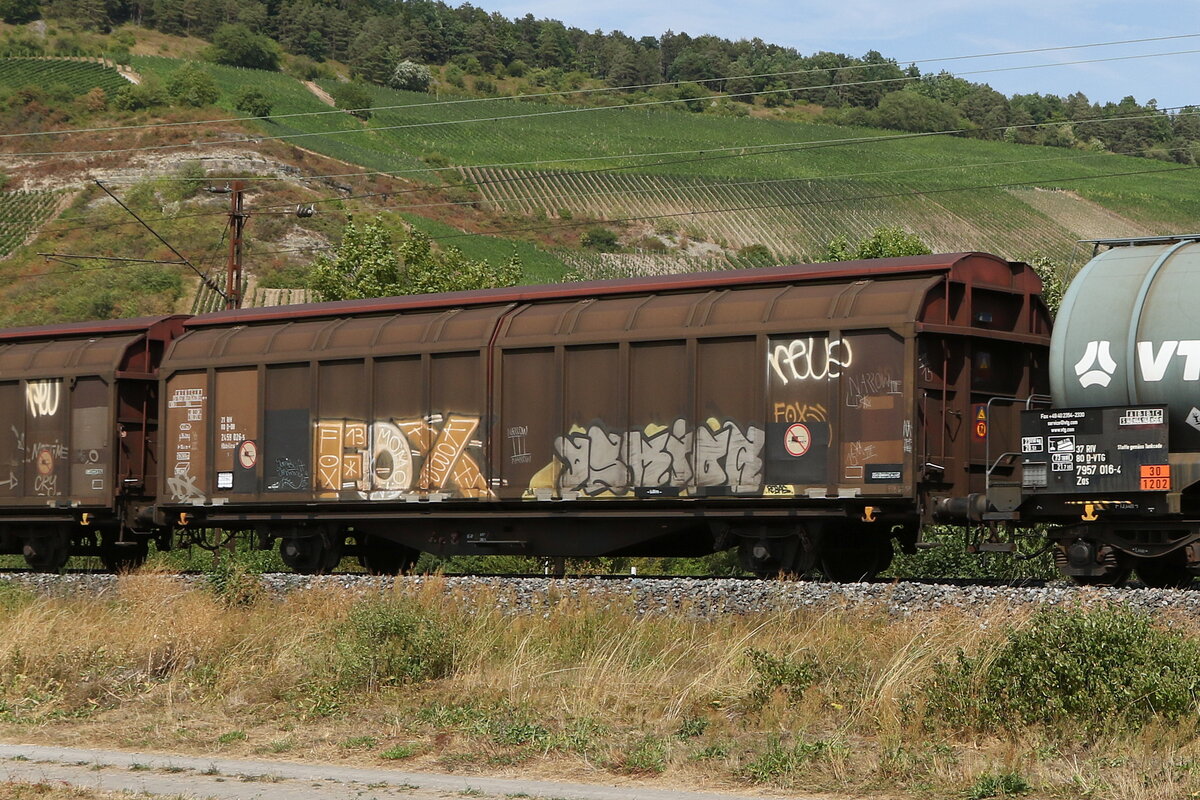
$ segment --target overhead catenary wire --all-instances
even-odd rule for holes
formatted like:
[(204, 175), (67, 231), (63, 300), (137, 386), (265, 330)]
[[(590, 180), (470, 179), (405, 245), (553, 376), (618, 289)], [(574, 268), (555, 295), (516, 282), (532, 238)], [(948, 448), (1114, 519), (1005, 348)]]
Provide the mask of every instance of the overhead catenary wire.
[[(779, 208), (788, 208), (843, 204), (872, 200), (911, 196), (923, 196), (956, 192), (1033, 186), (1049, 183), (1077, 182), (1095, 179), (1198, 170), (1200, 165), (1185, 166), (1061, 178), (1014, 182), (983, 184), (922, 190), (916, 190), (820, 200), (757, 204), (728, 208), (696, 210), (602, 220), (575, 221), (477, 232), (468, 232), (430, 236), (432, 240), (438, 241), (481, 236), (493, 236), (506, 233), (529, 232), (541, 230), (573, 228), (600, 223), (617, 224), (663, 219)], [(15, 276), (11, 279), (28, 279), (61, 274), (123, 268), (129, 264), (119, 263), (104, 267), (89, 268), (81, 267), (75, 270), (63, 270)], [(330, 249), (326, 246), (310, 246), (258, 252), (260, 256)]]
[[(819, 67), (796, 70), (688, 80), (678, 80), (610, 87), (599, 87), (480, 98), (457, 98), (453, 100), (437, 100), (428, 103), (391, 105), (371, 108), (340, 109), (270, 115), (265, 117), (233, 117), (114, 126), (5, 133), (0, 133), (0, 140), (12, 138), (137, 130), (259, 120), (272, 120), (363, 112), (459, 105), (509, 99), (522, 100), (640, 90), (678, 85), (682, 83), (716, 83), (732, 79), (753, 79), (866, 69), (893, 64), (926, 64), (1073, 50), (1198, 38), (1200, 33), (1187, 33), (1161, 36), (995, 52), (919, 59), (889, 59), (882, 62), (871, 62), (833, 67)], [(860, 84), (848, 84), (802, 87), (808, 89), (836, 88)], [(1067, 65), (1094, 62), (1068, 62)]]
[[(825, 85), (820, 87), (804, 86), (720, 94), (703, 98), (680, 98), (646, 101), (605, 106), (588, 106), (532, 112), (526, 114), (494, 115), (467, 119), (431, 121), (325, 131), (315, 131), (252, 137), (242, 140), (215, 139), (196, 142), (153, 145), (106, 149), (0, 153), (0, 158), (30, 158), (92, 156), (158, 151), (279, 141), (360, 133), (376, 133), (384, 131), (496, 122), (574, 114), (656, 107), (706, 101), (723, 98), (761, 96), (820, 88), (829, 89), (917, 81), (919, 77), (903, 77)], [(974, 75), (1053, 67), (1112, 62), (1200, 53), (1200, 49), (1031, 65), (1025, 65), (961, 72), (957, 75)]]

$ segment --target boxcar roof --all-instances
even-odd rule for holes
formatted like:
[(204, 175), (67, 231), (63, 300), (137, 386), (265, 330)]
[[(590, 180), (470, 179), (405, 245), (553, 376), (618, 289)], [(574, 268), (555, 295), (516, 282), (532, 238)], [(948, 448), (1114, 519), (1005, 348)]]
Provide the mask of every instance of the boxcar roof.
[[(970, 263), (990, 262), (1007, 266), (1009, 262), (994, 255), (978, 252), (964, 252), (842, 262), (791, 265), (750, 269), (726, 270), (609, 280), (512, 287), (484, 290), (391, 297), (222, 311), (193, 317), (184, 326), (193, 328), (360, 315), (387, 314), (407, 311), (631, 294), (638, 294), (785, 283), (815, 282), (859, 278), (884, 278), (909, 274), (945, 272), (952, 273)], [(1037, 291), (1032, 287), (1012, 285), (1012, 289)]]
[(188, 315), (164, 315), (134, 318), (52, 324), (48, 325), (19, 327), (0, 330), (0, 341), (6, 341), (26, 339), (55, 339), (78, 338), (89, 336), (109, 336), (146, 331), (163, 322), (175, 319), (181, 320), (186, 319)]

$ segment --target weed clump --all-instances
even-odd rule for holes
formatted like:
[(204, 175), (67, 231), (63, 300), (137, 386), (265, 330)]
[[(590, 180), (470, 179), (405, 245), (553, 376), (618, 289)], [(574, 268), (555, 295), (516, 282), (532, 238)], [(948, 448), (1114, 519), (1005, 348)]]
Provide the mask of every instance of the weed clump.
[(344, 691), (371, 690), (447, 677), (453, 672), (455, 651), (453, 631), (429, 609), (407, 598), (360, 603), (350, 613), (348, 619), (339, 623), (335, 638), (333, 669), (335, 687)]
[(1080, 730), (1093, 735), (1108, 731), (1141, 729), (1154, 720), (1197, 719), (1200, 696), (1200, 644), (1175, 630), (1155, 625), (1147, 615), (1117, 608), (1095, 610), (1050, 610), (1037, 613), (1026, 626), (1013, 630), (989, 649), (970, 657), (960, 650), (954, 662), (938, 664), (925, 688), (927, 720), (960, 728), (981, 730), (1016, 729), (1023, 725), (1039, 725), (1062, 732)]
[(777, 691), (783, 691), (790, 705), (799, 702), (805, 692), (818, 677), (818, 663), (810, 658), (800, 659), (789, 656), (774, 655), (765, 651), (751, 648), (747, 652), (746, 657), (755, 674), (757, 681), (747, 700), (750, 711), (763, 708)]

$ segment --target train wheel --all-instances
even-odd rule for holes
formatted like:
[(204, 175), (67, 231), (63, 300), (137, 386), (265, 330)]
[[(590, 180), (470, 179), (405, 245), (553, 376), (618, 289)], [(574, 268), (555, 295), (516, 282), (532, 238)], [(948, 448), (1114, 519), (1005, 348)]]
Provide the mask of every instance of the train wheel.
[(372, 575), (397, 575), (410, 570), (420, 556), (417, 550), (381, 537), (366, 534), (361, 541), (358, 562)]
[(342, 553), (341, 542), (325, 533), (313, 533), (308, 535), (286, 536), (280, 539), (279, 550), (281, 559), (292, 570), (301, 574), (323, 574), (333, 571), (340, 562)]
[(836, 532), (832, 529), (827, 532), (820, 549), (820, 565), (822, 573), (831, 581), (840, 583), (870, 581), (880, 572), (890, 566), (894, 553), (891, 540), (883, 533), (859, 527), (848, 527)]
[(68, 535), (64, 532), (56, 532), (47, 534), (37, 534), (26, 537), (23, 546), (23, 554), (28, 565), (34, 572), (53, 573), (59, 573), (65, 566), (70, 556), (70, 543)]
[(1167, 555), (1154, 558), (1136, 560), (1134, 568), (1140, 580), (1149, 587), (1156, 588), (1186, 588), (1192, 583), (1193, 575), (1188, 570), (1181, 550)]
[(767, 536), (761, 531), (740, 536), (738, 551), (739, 561), (742, 568), (760, 578), (773, 578), (783, 575), (803, 575), (813, 569), (815, 556), (807, 530), (801, 525), (792, 535)]

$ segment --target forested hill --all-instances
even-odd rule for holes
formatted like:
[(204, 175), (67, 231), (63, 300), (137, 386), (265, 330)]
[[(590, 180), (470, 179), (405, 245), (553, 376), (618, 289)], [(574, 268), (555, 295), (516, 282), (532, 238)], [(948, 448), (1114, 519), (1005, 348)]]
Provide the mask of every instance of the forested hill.
[[(621, 32), (589, 32), (528, 14), (515, 20), (468, 4), (455, 7), (431, 0), (268, 0), (0, 0), (0, 14), (7, 23), (23, 23), (46, 16), (85, 31), (107, 32), (127, 22), (215, 42), (207, 57), (234, 66), (272, 69), (285, 68), (302, 78), (332, 77), (329, 60), (348, 65), (352, 77), (371, 83), (409, 89), (432, 85), (420, 72), (396, 72), (400, 62), (441, 68), (433, 85), (485, 94), (572, 90), (585, 86), (634, 87), (630, 96), (695, 100), (684, 107), (692, 111), (732, 115), (761, 114), (819, 116), (822, 122), (918, 131), (965, 129), (980, 137), (1064, 147), (1082, 147), (1192, 164), (1200, 152), (1200, 118), (1159, 111), (1151, 98), (1142, 104), (1132, 97), (1094, 102), (1079, 92), (1065, 97), (1037, 94), (1005, 96), (989, 87), (944, 73), (924, 74), (872, 50), (860, 57), (826, 51), (807, 55), (757, 39), (733, 41), (715, 36), (667, 32), (658, 37), (633, 38)], [(120, 61), (124, 55), (121, 44), (104, 44), (105, 52), (90, 52), (85, 39), (59, 38), (51, 54), (39, 37), (17, 30), (0, 41), (0, 55), (104, 55)], [(568, 102), (613, 103), (615, 94), (569, 97)], [(1110, 121), (1119, 116), (1145, 116), (1138, 120)]]

